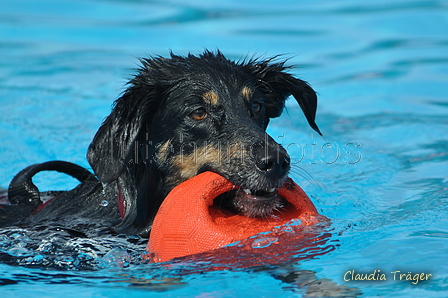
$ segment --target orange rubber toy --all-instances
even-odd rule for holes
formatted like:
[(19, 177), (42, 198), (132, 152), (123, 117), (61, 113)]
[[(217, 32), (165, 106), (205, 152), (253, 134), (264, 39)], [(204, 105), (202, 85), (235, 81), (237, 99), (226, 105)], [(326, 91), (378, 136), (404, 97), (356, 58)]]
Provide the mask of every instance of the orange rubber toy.
[(287, 200), (289, 204), (283, 209), (268, 218), (250, 218), (223, 210), (213, 205), (213, 200), (222, 193), (238, 188), (220, 175), (210, 172), (205, 172), (186, 181), (174, 188), (164, 200), (154, 220), (148, 244), (146, 250), (150, 253), (144, 257), (149, 259), (153, 262), (164, 262), (174, 258), (200, 253), (219, 248), (228, 244), (245, 239), (261, 232), (267, 232), (296, 218), (302, 221), (301, 225), (305, 225), (313, 222), (312, 218), (319, 213), (309, 198), (299, 186), (289, 178), (282, 188), (277, 189), (277, 194)]

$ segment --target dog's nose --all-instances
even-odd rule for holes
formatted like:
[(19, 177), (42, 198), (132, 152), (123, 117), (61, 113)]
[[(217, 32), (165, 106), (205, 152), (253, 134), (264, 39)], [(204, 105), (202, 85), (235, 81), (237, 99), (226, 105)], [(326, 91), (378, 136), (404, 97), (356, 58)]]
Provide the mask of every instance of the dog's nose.
[(261, 170), (265, 172), (266, 176), (272, 179), (279, 179), (287, 175), (290, 169), (290, 158), (286, 152), (287, 151), (280, 149), (276, 150), (268, 151), (266, 156), (256, 166)]

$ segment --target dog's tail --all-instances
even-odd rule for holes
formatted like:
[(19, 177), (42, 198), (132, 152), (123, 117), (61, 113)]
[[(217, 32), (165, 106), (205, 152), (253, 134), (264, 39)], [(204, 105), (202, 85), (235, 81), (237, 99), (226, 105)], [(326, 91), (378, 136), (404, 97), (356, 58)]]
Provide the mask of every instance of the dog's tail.
[(14, 204), (20, 205), (23, 213), (27, 215), (31, 214), (42, 202), (40, 197), (40, 193), (36, 185), (32, 181), (32, 177), (42, 171), (55, 171), (67, 174), (77, 179), (82, 183), (91, 179), (97, 180), (97, 178), (90, 172), (86, 169), (78, 165), (69, 162), (61, 161), (49, 161), (44, 163), (34, 164), (29, 166), (20, 171), (12, 180), (8, 189), (8, 198), (11, 203)]

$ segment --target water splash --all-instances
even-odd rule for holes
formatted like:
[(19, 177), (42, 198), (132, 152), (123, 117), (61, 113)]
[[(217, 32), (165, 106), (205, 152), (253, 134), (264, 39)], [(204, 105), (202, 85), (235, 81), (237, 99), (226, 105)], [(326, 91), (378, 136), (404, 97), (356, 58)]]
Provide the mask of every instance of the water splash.
[(33, 252), (24, 247), (20, 247), (14, 247), (10, 248), (7, 252), (8, 254), (14, 257), (21, 257), (32, 256), (33, 254)]
[(100, 265), (108, 269), (115, 268), (123, 268), (128, 267), (131, 263), (132, 260), (131, 257), (126, 250), (118, 248), (114, 248), (101, 258)]

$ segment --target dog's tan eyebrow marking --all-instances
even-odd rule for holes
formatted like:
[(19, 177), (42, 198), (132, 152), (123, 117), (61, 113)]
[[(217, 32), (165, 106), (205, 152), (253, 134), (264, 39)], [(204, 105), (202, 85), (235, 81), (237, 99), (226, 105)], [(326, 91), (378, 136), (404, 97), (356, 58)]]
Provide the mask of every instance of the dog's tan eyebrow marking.
[(219, 98), (218, 94), (217, 94), (213, 91), (208, 91), (202, 95), (203, 100), (207, 103), (209, 104), (216, 105), (218, 104)]
[(252, 96), (252, 91), (249, 87), (245, 86), (244, 88), (243, 86), (241, 93), (246, 100), (249, 101), (250, 101), (250, 100)]

